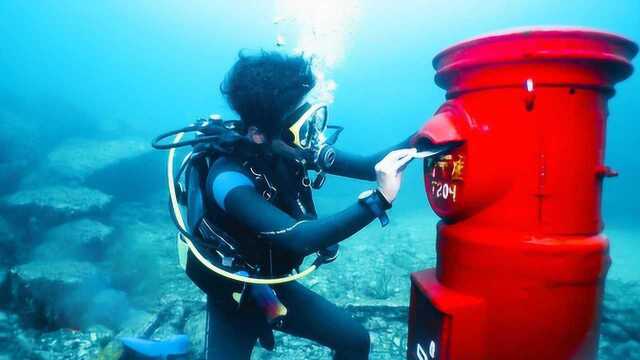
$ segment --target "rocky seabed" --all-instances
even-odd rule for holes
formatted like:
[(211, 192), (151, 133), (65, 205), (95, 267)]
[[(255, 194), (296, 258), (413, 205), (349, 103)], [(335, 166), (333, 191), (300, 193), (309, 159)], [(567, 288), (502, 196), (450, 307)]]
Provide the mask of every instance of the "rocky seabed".
[[(152, 170), (163, 177), (162, 169), (149, 163), (147, 142), (134, 140), (91, 140), (73, 139), (58, 145), (31, 173), (13, 174), (13, 178), (23, 179), (13, 192), (1, 195), (0, 204), (0, 305), (0, 359), (93, 359), (110, 360), (131, 358), (118, 339), (126, 335), (161, 341), (177, 334), (188, 334), (191, 342), (191, 352), (181, 358), (202, 359), (205, 324), (205, 297), (190, 282), (178, 267), (175, 246), (175, 230), (168, 218), (164, 191), (137, 201), (129, 194), (120, 193), (99, 179), (119, 174), (124, 183)], [(342, 306), (369, 329), (372, 342), (371, 359), (404, 359), (407, 343), (407, 311), (410, 272), (434, 266), (433, 240), (425, 241), (424, 228), (417, 219), (406, 218), (398, 220), (384, 230), (368, 228), (343, 245), (340, 258), (303, 281), (310, 288)], [(607, 283), (601, 327), (600, 359), (640, 359), (640, 284), (611, 278)], [(252, 359), (330, 359), (330, 351), (307, 340), (276, 333), (276, 349), (272, 353), (256, 346)], [(25, 167), (3, 164), (3, 169), (18, 169), (25, 172)]]

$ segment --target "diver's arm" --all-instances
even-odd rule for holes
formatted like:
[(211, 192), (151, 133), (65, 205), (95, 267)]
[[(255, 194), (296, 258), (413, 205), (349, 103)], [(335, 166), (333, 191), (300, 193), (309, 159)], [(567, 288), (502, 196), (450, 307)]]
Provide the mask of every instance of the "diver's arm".
[(415, 136), (413, 135), (403, 141), (391, 147), (370, 155), (366, 156), (347, 152), (336, 149), (336, 156), (333, 165), (328, 169), (326, 171), (331, 174), (353, 178), (372, 181), (376, 181), (376, 176), (374, 168), (375, 164), (381, 160), (390, 152), (394, 150), (411, 147), (412, 138)]
[(271, 242), (275, 247), (297, 256), (306, 256), (343, 240), (354, 234), (375, 219), (373, 212), (365, 205), (358, 202), (335, 214), (318, 219), (297, 221), (286, 213), (267, 201), (251, 186), (239, 186), (228, 192), (224, 200), (224, 208), (227, 213), (257, 233), (264, 239)]
[(237, 171), (225, 171), (218, 173), (212, 171), (209, 175), (211, 194), (217, 205), (228, 214), (245, 225), (274, 246), (297, 256), (305, 256), (344, 240), (368, 224), (378, 215), (384, 222), (384, 210), (390, 208), (400, 188), (403, 170), (413, 157), (415, 150), (404, 149), (389, 152), (375, 167), (378, 184), (378, 190), (365, 197), (342, 211), (320, 219), (298, 221), (264, 199), (256, 190), (254, 183), (248, 177)]

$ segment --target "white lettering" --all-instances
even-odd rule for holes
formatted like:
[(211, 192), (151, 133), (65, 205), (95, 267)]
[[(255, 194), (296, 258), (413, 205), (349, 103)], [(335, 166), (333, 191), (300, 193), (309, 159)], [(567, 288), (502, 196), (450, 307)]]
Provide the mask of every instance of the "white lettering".
[(457, 199), (457, 185), (455, 184), (445, 183), (437, 181), (431, 181), (431, 185), (430, 192), (435, 198), (440, 198), (446, 200), (451, 199), (454, 204)]
[(418, 359), (421, 360), (429, 360), (426, 353), (419, 343), (417, 345), (416, 354)]

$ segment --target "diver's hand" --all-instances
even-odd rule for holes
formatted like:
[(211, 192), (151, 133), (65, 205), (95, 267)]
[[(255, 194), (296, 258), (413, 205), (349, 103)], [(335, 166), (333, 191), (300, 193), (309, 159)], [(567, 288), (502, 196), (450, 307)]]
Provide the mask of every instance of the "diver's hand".
[(376, 174), (378, 189), (390, 204), (394, 201), (400, 188), (402, 178), (402, 174), (407, 163), (413, 159), (413, 155), (418, 151), (414, 148), (407, 149), (401, 149), (392, 151), (389, 153), (379, 162), (374, 167)]

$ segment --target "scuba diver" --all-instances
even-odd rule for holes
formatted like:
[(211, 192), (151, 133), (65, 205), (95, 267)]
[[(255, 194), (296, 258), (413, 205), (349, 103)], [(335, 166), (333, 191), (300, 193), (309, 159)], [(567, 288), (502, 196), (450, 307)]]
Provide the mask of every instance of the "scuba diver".
[[(378, 218), (384, 227), (389, 221), (386, 212), (392, 205), (400, 188), (403, 170), (411, 160), (425, 154), (416, 150), (417, 146), (433, 155), (449, 151), (450, 144), (436, 146), (427, 141), (415, 144), (413, 135), (397, 145), (369, 156), (351, 154), (332, 147), (343, 128), (327, 124), (327, 105), (313, 100), (312, 91), (316, 82), (309, 59), (265, 51), (252, 55), (241, 54), (221, 85), (221, 90), (233, 110), (240, 116), (240, 120), (224, 121), (217, 117), (199, 121), (188, 127), (161, 135), (152, 144), (159, 149), (170, 149), (168, 176), (172, 215), (180, 231), (178, 242), (181, 264), (190, 278), (207, 296), (206, 359), (249, 359), (256, 341), (269, 350), (274, 348), (273, 329), (312, 340), (333, 350), (334, 359), (367, 359), (370, 347), (369, 335), (366, 329), (346, 312), (296, 281), (319, 266), (334, 260), (338, 253), (338, 244)], [(322, 186), (326, 173), (377, 182), (377, 186), (354, 197), (354, 203), (343, 210), (322, 218), (317, 217), (311, 191)], [(192, 146), (177, 174), (173, 173), (173, 158), (176, 148)], [(317, 253), (313, 266), (301, 272), (300, 267), (304, 258)], [(173, 143), (161, 144), (162, 139), (176, 135)], [(180, 206), (187, 208), (186, 222), (181, 217)], [(182, 140), (187, 133), (195, 133), (193, 140)]]

